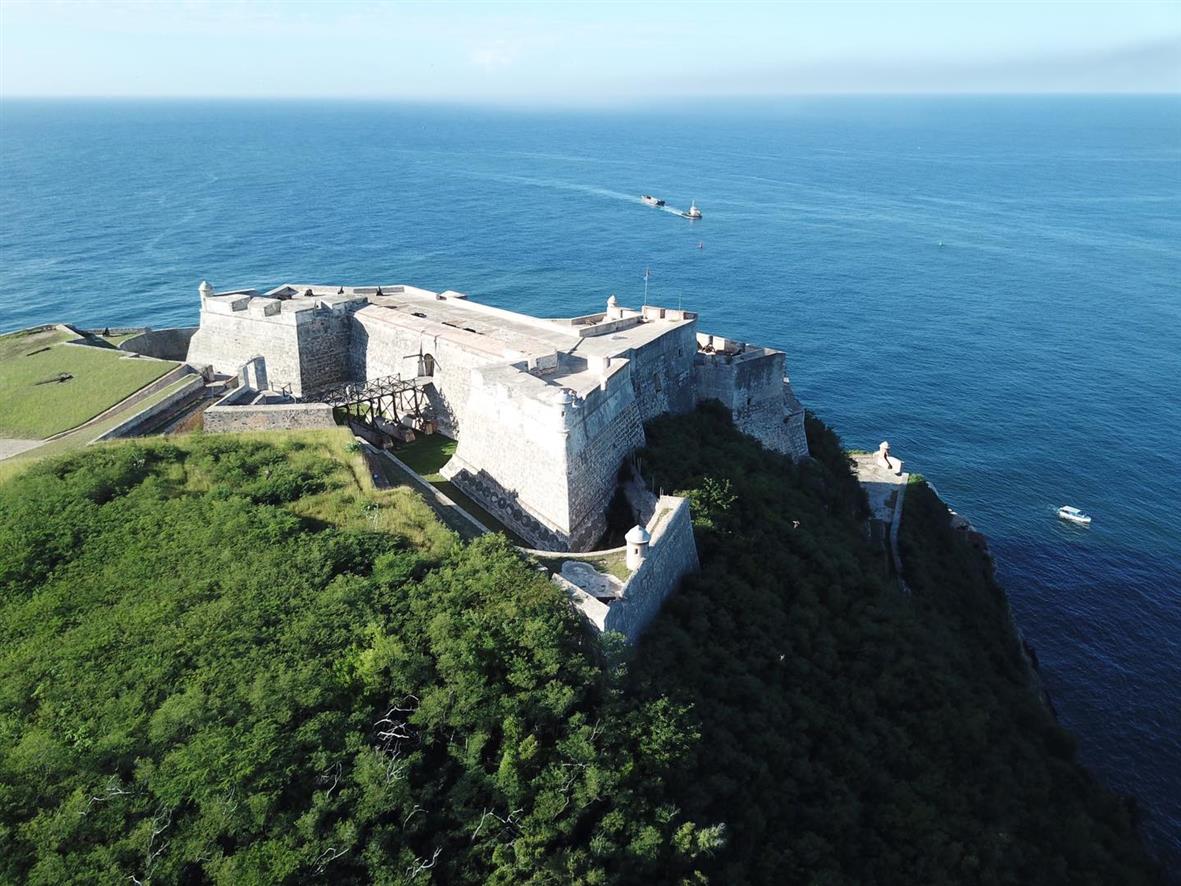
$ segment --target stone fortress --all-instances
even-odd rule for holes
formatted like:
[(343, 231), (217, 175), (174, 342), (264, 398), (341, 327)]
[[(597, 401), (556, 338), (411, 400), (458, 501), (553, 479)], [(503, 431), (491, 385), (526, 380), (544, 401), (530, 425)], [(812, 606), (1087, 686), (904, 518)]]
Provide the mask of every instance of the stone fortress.
[(565, 319), (542, 319), (478, 303), (453, 290), (437, 293), (406, 285), (358, 286), (284, 285), (265, 293), (249, 290), (218, 293), (202, 282), (200, 324), (190, 342), (187, 363), (223, 375), (242, 375), (255, 390), (282, 391), (296, 401), (314, 400), (317, 390), (390, 378), (413, 380), (429, 405), (431, 428), (458, 441), (455, 453), (443, 470), (444, 476), (538, 550), (585, 551), (597, 544), (606, 527), (606, 513), (625, 460), (645, 442), (644, 422), (663, 414), (689, 411), (702, 401), (717, 400), (729, 409), (737, 427), (772, 449), (797, 458), (807, 455), (803, 411), (786, 377), (784, 353), (699, 332), (694, 312), (645, 305), (638, 310), (619, 305), (613, 295), (601, 313)]

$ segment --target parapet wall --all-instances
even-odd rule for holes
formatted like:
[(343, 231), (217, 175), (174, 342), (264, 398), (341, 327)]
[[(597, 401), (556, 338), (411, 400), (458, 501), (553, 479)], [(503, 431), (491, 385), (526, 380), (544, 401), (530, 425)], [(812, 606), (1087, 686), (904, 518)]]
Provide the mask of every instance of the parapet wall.
[(185, 363), (191, 339), (199, 327), (185, 327), (154, 330), (148, 329), (133, 337), (122, 342), (118, 347), (122, 350), (159, 359), (181, 362)]
[(641, 412), (633, 390), (632, 365), (629, 360), (621, 371), (616, 372), (600, 390), (594, 391), (583, 400), (580, 408), (571, 411), (567, 441), (567, 463), (571, 550), (582, 550), (597, 543), (606, 529), (606, 512), (616, 487), (620, 467), (628, 456), (646, 443)]
[(670, 328), (669, 332), (642, 347), (629, 352), (632, 363), (632, 379), (642, 420), (646, 422), (662, 414), (689, 412), (695, 406), (693, 366), (696, 347), (695, 329), (693, 325)]
[(220, 433), (250, 431), (279, 431), (336, 428), (331, 405), (318, 403), (300, 404), (286, 404), (256, 405), (216, 405), (206, 410), (203, 415), (205, 432)]
[[(735, 425), (739, 430), (753, 437), (769, 449), (798, 458), (808, 455), (806, 439), (803, 432), (803, 412), (785, 377), (785, 355), (779, 351), (747, 347), (739, 353), (720, 352), (696, 354), (694, 370), (697, 403), (717, 399), (729, 410)], [(746, 347), (720, 339), (727, 346)]]
[(562, 576), (555, 574), (552, 579), (569, 594), (574, 605), (599, 632), (617, 631), (634, 643), (660, 611), (663, 602), (675, 591), (686, 574), (697, 571), (699, 566), (688, 500), (673, 496), (660, 496), (656, 510), (647, 527), (651, 537), (647, 556), (623, 585), (620, 597), (608, 603), (593, 596)]

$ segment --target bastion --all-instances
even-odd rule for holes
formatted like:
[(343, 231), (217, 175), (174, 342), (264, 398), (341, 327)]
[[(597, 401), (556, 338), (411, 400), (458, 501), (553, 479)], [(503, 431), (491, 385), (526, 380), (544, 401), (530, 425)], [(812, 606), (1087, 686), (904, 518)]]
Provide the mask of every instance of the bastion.
[(807, 455), (802, 408), (786, 376), (785, 353), (699, 332), (696, 312), (645, 305), (635, 310), (608, 299), (604, 312), (564, 319), (543, 319), (483, 304), (454, 291), (434, 292), (406, 285), (359, 286), (285, 285), (269, 291), (240, 290), (218, 293), (202, 282), (200, 324), (190, 343), (187, 362), (214, 374), (239, 375), (294, 402), (318, 402), (326, 390), (398, 379), (411, 383), (426, 408), (413, 417), (418, 427), (456, 439), (456, 452), (441, 473), (537, 549), (582, 551), (594, 547), (605, 530), (607, 508), (627, 457), (644, 444), (644, 422), (663, 414), (687, 412), (705, 400), (718, 400), (728, 408), (737, 427), (771, 449), (796, 458)]

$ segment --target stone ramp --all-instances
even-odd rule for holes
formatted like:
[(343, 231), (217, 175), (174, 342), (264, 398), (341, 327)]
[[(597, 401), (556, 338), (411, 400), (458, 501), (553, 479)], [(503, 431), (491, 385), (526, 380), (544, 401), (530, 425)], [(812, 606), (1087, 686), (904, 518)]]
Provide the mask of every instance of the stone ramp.
[(898, 544), (898, 537), (906, 491), (910, 477), (909, 473), (901, 472), (901, 462), (898, 473), (879, 463), (876, 453), (852, 454), (856, 475), (868, 498), (872, 522), (878, 523), (883, 529), (882, 541), (887, 544), (894, 572), (905, 592), (910, 592), (902, 577), (902, 564)]

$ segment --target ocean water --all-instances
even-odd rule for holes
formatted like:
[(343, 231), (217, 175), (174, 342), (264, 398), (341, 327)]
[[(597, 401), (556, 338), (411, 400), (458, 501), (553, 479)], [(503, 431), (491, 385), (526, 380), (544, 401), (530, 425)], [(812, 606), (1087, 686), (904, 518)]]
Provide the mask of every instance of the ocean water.
[[(90, 326), (195, 323), (199, 280), (221, 287), (269, 287), (283, 282), (400, 283), (457, 289), (494, 304), (555, 317), (599, 309), (612, 292), (625, 304), (640, 304), (649, 267), (651, 303), (698, 309), (704, 329), (785, 349), (796, 392), (854, 447), (873, 448), (882, 440), (989, 536), (1020, 627), (1035, 647), (1062, 722), (1078, 735), (1081, 759), (1111, 788), (1138, 796), (1153, 847), (1177, 871), (1181, 859), (1181, 97), (824, 99), (691, 106), (623, 112), (540, 113), (368, 104), (150, 102), (48, 103), (6, 101), (0, 108), (0, 331), (59, 319)], [(656, 193), (678, 208), (697, 200), (705, 219), (694, 223), (639, 204), (640, 192)], [(1096, 518), (1089, 530), (1062, 524), (1053, 513), (1064, 502), (1081, 506)]]

